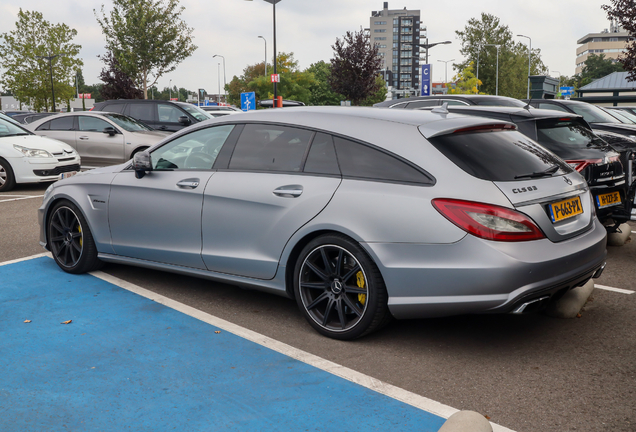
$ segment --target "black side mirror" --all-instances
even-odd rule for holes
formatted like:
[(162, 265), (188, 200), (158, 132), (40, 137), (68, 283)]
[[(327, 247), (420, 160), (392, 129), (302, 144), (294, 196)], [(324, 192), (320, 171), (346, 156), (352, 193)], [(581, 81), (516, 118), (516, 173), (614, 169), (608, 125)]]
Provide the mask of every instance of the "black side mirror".
[(116, 129), (115, 131), (114, 127), (109, 126), (109, 127), (104, 128), (103, 133), (107, 134), (110, 136), (114, 136), (116, 133)]
[(186, 116), (181, 116), (178, 118), (178, 122), (183, 125), (186, 126), (191, 124), (191, 123), (190, 119)]
[(134, 169), (136, 178), (140, 179), (144, 177), (148, 172), (152, 171), (152, 165), (151, 156), (148, 151), (140, 151), (142, 152), (135, 153), (133, 157), (133, 161), (132, 168)]

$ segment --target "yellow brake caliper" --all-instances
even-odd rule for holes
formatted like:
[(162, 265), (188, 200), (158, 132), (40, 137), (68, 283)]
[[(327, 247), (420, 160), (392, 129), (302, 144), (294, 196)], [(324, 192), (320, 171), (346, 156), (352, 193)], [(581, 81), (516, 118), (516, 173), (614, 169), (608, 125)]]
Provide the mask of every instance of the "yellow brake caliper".
[[(79, 239), (80, 245), (81, 248), (83, 245), (83, 236), (80, 236), (80, 241)], [(79, 225), (78, 223), (78, 230), (81, 235), (82, 233), (81, 225)]]
[[(365, 281), (363, 273), (360, 270), (356, 275), (357, 282), (357, 286), (362, 289), (366, 288), (365, 287)], [(358, 294), (358, 301), (363, 305), (365, 304), (366, 300), (366, 294)]]

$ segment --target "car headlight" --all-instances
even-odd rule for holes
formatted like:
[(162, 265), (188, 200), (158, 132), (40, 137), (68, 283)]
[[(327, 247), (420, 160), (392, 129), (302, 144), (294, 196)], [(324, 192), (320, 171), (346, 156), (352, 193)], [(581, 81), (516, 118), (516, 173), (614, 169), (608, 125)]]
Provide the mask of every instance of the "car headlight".
[(17, 150), (21, 152), (27, 157), (36, 157), (53, 158), (52, 154), (47, 151), (39, 149), (32, 149), (24, 147), (17, 145), (12, 146)]

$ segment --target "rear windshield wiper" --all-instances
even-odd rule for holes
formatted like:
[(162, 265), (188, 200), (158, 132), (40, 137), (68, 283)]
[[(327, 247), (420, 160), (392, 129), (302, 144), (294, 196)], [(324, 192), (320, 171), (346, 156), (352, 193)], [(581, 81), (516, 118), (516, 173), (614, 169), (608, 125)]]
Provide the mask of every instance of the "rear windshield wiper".
[(551, 176), (556, 172), (558, 171), (560, 167), (558, 165), (554, 165), (549, 168), (543, 171), (535, 172), (528, 174), (518, 175), (514, 177), (515, 179), (528, 178), (537, 178)]

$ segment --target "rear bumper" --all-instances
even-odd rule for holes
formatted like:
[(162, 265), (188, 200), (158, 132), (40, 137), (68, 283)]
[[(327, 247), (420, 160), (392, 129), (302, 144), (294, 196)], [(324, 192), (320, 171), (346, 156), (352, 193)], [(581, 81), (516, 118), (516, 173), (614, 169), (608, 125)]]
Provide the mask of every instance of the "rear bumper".
[(389, 310), (398, 319), (446, 316), (470, 313), (508, 313), (530, 299), (554, 295), (584, 284), (605, 264), (606, 231), (600, 222), (595, 219), (592, 228), (577, 237), (562, 242), (554, 243), (547, 239), (529, 242), (509, 243), (484, 241), (469, 234), (455, 244), (402, 244), (368, 243), (364, 245), (380, 268), (389, 294)]

